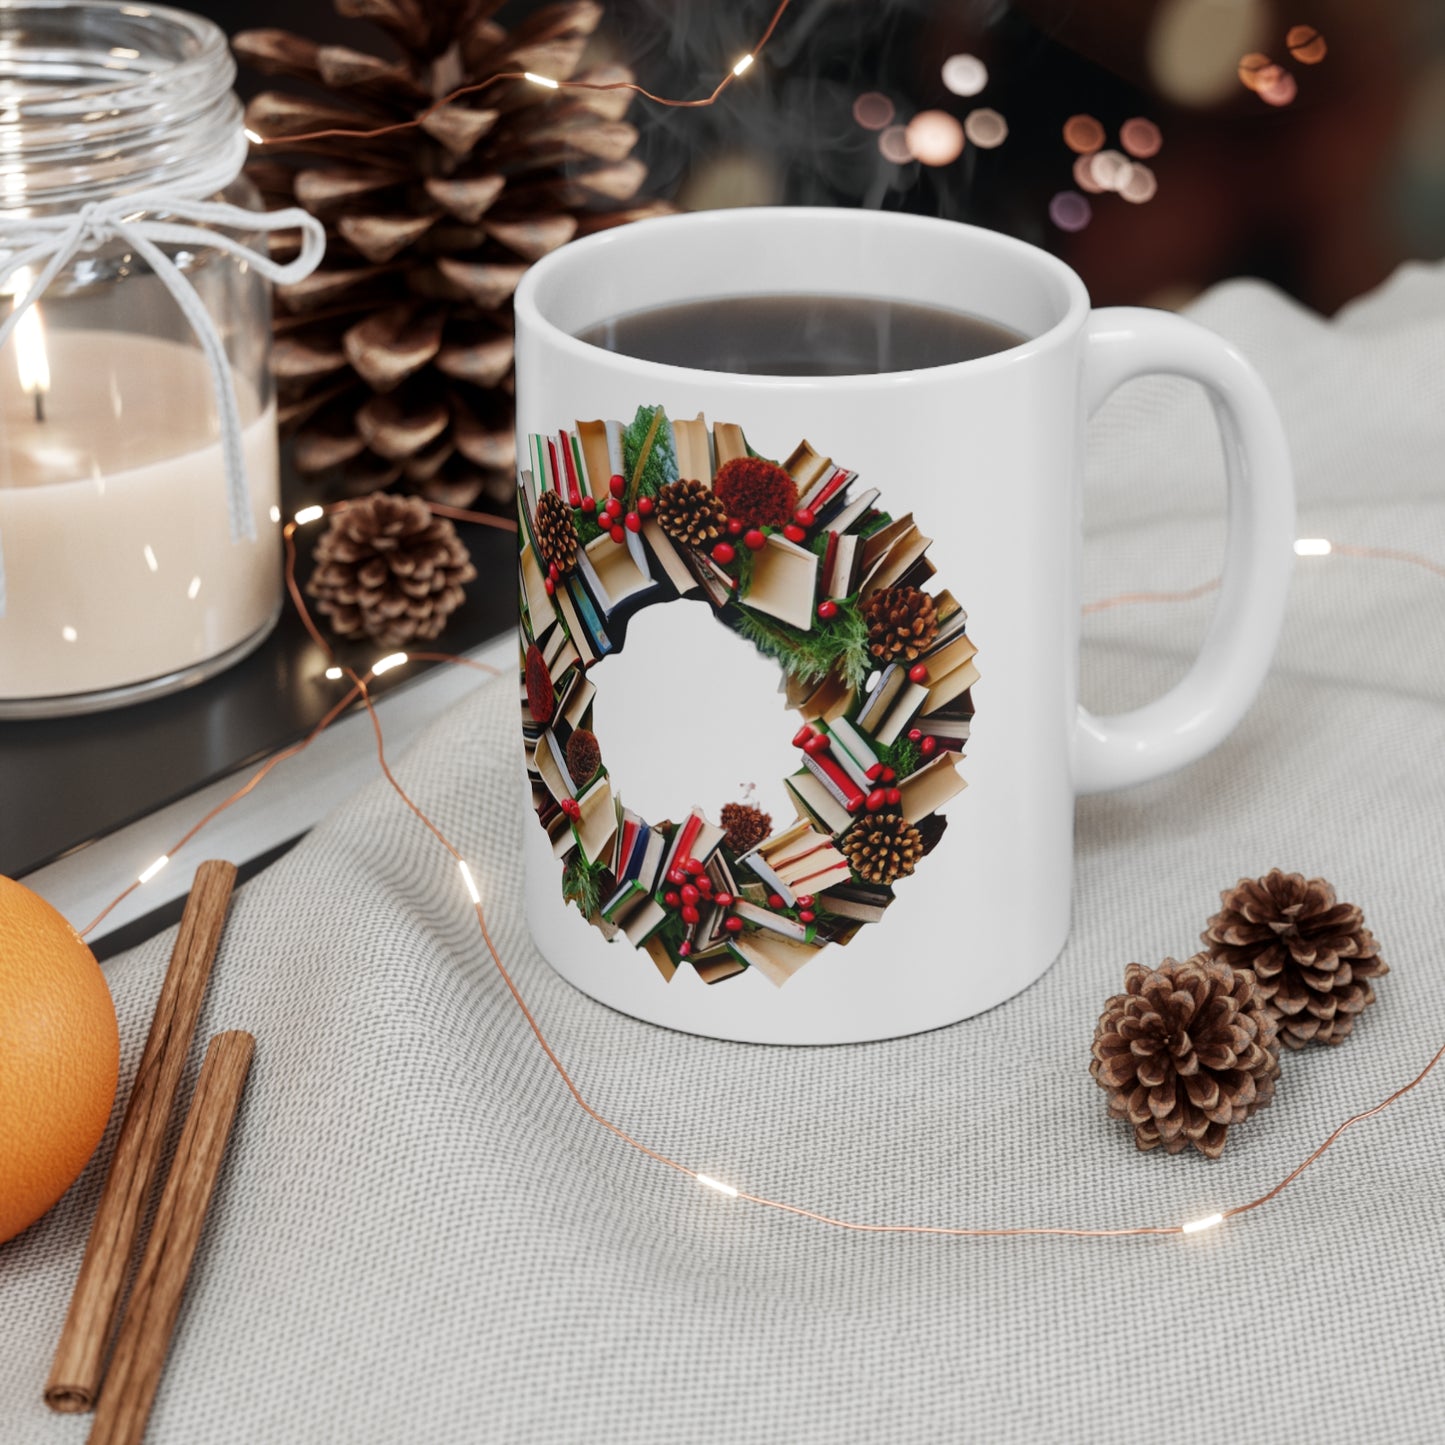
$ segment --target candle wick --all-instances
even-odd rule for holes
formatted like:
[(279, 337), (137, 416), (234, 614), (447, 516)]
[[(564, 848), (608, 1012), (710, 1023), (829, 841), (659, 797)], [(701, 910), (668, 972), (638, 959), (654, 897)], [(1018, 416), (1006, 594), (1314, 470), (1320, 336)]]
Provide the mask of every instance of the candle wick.
[(45, 414), (44, 392), (42, 388), (36, 388), (33, 394), (33, 398), (35, 419), (37, 423), (44, 423), (46, 419)]

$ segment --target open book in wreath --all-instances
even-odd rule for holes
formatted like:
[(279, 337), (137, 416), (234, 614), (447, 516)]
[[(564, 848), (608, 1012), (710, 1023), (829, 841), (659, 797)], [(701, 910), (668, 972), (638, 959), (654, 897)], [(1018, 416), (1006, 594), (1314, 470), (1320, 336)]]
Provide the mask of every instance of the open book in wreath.
[[(926, 537), (911, 515), (892, 517), (877, 490), (803, 441), (780, 464), (756, 455), (736, 424), (669, 419), (660, 406), (642, 406), (631, 421), (578, 421), (572, 431), (530, 435), (519, 479), (521, 711), (533, 805), (561, 866), (561, 895), (610, 940), (625, 938), (670, 981), (684, 964), (712, 984), (755, 968), (779, 986), (830, 945), (845, 946), (859, 929), (877, 924), (945, 830), (944, 809), (966, 786), (958, 767), (970, 732), (977, 668), (962, 606), (935, 579)], [(608, 771), (606, 739), (593, 732), (594, 666), (620, 646), (631, 615), (682, 597), (706, 599), (715, 616), (779, 665), (799, 767), (783, 781), (795, 815), (777, 820), (744, 803), (697, 802), (675, 819), (647, 820), (628, 808)]]

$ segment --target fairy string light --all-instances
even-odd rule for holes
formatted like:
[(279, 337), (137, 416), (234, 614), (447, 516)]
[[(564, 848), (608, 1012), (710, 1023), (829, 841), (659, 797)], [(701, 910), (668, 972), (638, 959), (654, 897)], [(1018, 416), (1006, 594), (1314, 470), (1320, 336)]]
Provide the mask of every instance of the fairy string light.
[[(1271, 1188), (1247, 1201), (1179, 1224), (1084, 1228), (1056, 1225), (1020, 1226), (955, 1226), (847, 1219), (747, 1190), (700, 1171), (640, 1141), (598, 1109), (582, 1093), (528, 1005), (491, 936), (482, 895), (466, 858), (397, 780), (386, 756), (384, 735), (367, 680), (378, 672), (375, 663), (367, 676), (344, 664), (338, 669), (353, 685), (302, 741), (274, 755), (241, 788), (210, 810), (162, 857), (165, 861), (198, 834), (212, 819), (250, 793), (283, 760), (301, 753), (338, 717), (359, 699), (371, 723), (381, 773), (403, 804), (435, 838), (456, 864), (490, 959), (538, 1045), (578, 1108), (621, 1142), (650, 1159), (727, 1198), (852, 1232), (984, 1238), (1048, 1236), (1090, 1239), (1191, 1235), (1210, 1230), (1272, 1202), (1322, 1157), (1352, 1127), (1385, 1111), (1421, 1084), (1445, 1058), (1444, 1043), (1417, 1074), (1378, 1103), (1345, 1119), (1309, 1154)], [(334, 651), (313, 620), (296, 578), (296, 530), (350, 504), (344, 501), (305, 509), (283, 528), (286, 587), (306, 631), (330, 659)], [(1302, 555), (1333, 555), (1391, 561), (1418, 566), (1445, 579), (1445, 567), (1417, 554), (1394, 549), (1356, 546), (1319, 539), (1302, 539), (1295, 548)], [(1123, 594), (1086, 607), (1087, 612), (1132, 602), (1179, 601), (1204, 595), (1219, 584), (1215, 581), (1185, 592)], [(397, 654), (404, 661), (431, 661), (469, 666), (496, 675), (499, 670), (476, 660), (443, 652)], [(431, 503), (438, 515), (512, 530), (515, 526), (501, 519)], [(137, 879), (81, 932), (87, 935), (119, 903), (143, 884)]]
[(667, 109), (698, 109), (713, 106), (731, 85), (751, 67), (769, 41), (792, 0), (781, 0), (761, 36), (751, 49), (740, 57), (705, 97), (685, 100), (659, 95), (633, 81), (592, 82), (555, 78), (527, 70), (498, 72), (482, 80), (459, 87), (444, 95), (408, 120), (370, 128), (331, 127), (306, 132), (267, 136), (247, 128), (247, 137), (257, 146), (282, 146), (327, 139), (373, 139), (421, 127), (429, 117), (457, 101), (506, 81), (522, 81), (545, 89), (561, 91), (628, 91)]

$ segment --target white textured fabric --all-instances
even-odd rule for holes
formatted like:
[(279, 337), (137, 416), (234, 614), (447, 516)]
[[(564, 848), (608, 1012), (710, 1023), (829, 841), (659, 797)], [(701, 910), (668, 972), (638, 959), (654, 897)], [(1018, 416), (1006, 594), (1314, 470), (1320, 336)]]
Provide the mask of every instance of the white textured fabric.
[[(455, 867), (379, 782), (239, 894), (204, 1014), (203, 1032), (246, 1026), (259, 1037), (252, 1079), (147, 1437), (154, 1442), (702, 1442), (1057, 1441), (1426, 1441), (1444, 1436), (1445, 1074), (1353, 1132), (1274, 1205), (1190, 1240), (955, 1240), (846, 1234), (721, 1198), (630, 1151), (581, 1115), (541, 1056), (485, 957)], [(555, 978), (530, 949), (517, 915), (515, 686), (505, 681), (443, 716), (398, 772), (472, 860), (503, 953), (584, 1091), (637, 1137), (737, 1185), (856, 1218), (980, 1224), (1180, 1222), (1257, 1195), (1350, 1114), (1417, 1072), (1445, 1034), (1441, 862), (1445, 855), (1445, 582), (1396, 563), (1336, 558), (1300, 562), (1279, 665), (1239, 733), (1205, 762), (1160, 783), (1080, 805), (1075, 933), (1063, 957), (1034, 988), (986, 1016), (904, 1042), (812, 1050), (735, 1045), (672, 1034), (605, 1011)], [(1085, 1070), (1095, 1017), (1129, 960), (1188, 954), (1223, 885), (1276, 864), (1326, 875), (1364, 908), (1393, 969), (1347, 1045), (1288, 1057), (1276, 1104), (1233, 1135), (1221, 1162), (1138, 1154)], [(1298, 459), (1303, 533), (1445, 555), (1445, 269), (1412, 268), (1330, 325), (1249, 282), (1218, 288), (1196, 310), (1255, 359), (1281, 402)], [(1220, 468), (1204, 404), (1173, 383), (1148, 381), (1123, 392), (1093, 432), (1088, 596), (1203, 581), (1218, 563)], [(0, 1251), (0, 1441), (24, 1445), (83, 1440), (86, 1420), (48, 1416), (39, 1400), (110, 1142), (49, 1217)], [(1085, 673), (1090, 704), (1114, 708), (1156, 692), (1186, 666), (1209, 601), (1106, 612), (1088, 620)], [(110, 964), (129, 1084), (171, 940), (167, 935)]]

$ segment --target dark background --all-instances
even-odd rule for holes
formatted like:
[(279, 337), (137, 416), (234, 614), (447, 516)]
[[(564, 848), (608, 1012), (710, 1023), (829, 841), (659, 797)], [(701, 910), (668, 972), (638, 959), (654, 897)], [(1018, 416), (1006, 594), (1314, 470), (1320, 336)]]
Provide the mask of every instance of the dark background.
[[(1438, 0), (871, 0), (795, 0), (760, 63), (713, 109), (672, 112), (638, 101), (629, 113), (653, 176), (647, 189), (689, 208), (777, 202), (864, 205), (945, 215), (1007, 231), (1060, 253), (1081, 271), (1097, 303), (1179, 304), (1216, 279), (1245, 273), (1266, 278), (1325, 313), (1377, 283), (1402, 259), (1445, 253), (1445, 5)], [(762, 31), (776, 0), (609, 0), (595, 47), (630, 65), (648, 88), (673, 96), (702, 95)], [(1075, 185), (1062, 123), (1077, 112), (1098, 117), (1116, 147), (1120, 122), (1141, 115), (1160, 126), (1164, 147), (1152, 161), (1158, 193), (1143, 205), (1108, 194), (1092, 197), (1092, 222), (1075, 234), (1050, 222), (1050, 199)], [(1011, 134), (998, 150), (969, 147), (950, 165), (894, 164), (879, 153), (879, 136), (854, 122), (852, 104), (865, 91), (889, 96), (900, 124), (933, 107), (962, 118), (983, 104), (1004, 115)], [(191, 0), (226, 28), (282, 26), (363, 50), (385, 52), (386, 40), (367, 24), (338, 18), (328, 0)], [(1260, 51), (1289, 69), (1298, 91), (1289, 105), (1272, 107), (1238, 81), (1238, 58)], [(940, 78), (943, 61), (957, 52), (977, 55), (989, 66), (989, 84), (976, 98), (951, 95)], [(1285, 35), (1300, 23), (1317, 27), (1328, 52), (1317, 64), (1292, 59)], [(502, 22), (542, 7), (518, 2), (499, 8)], [(256, 77), (242, 76), (243, 92), (259, 89)]]

